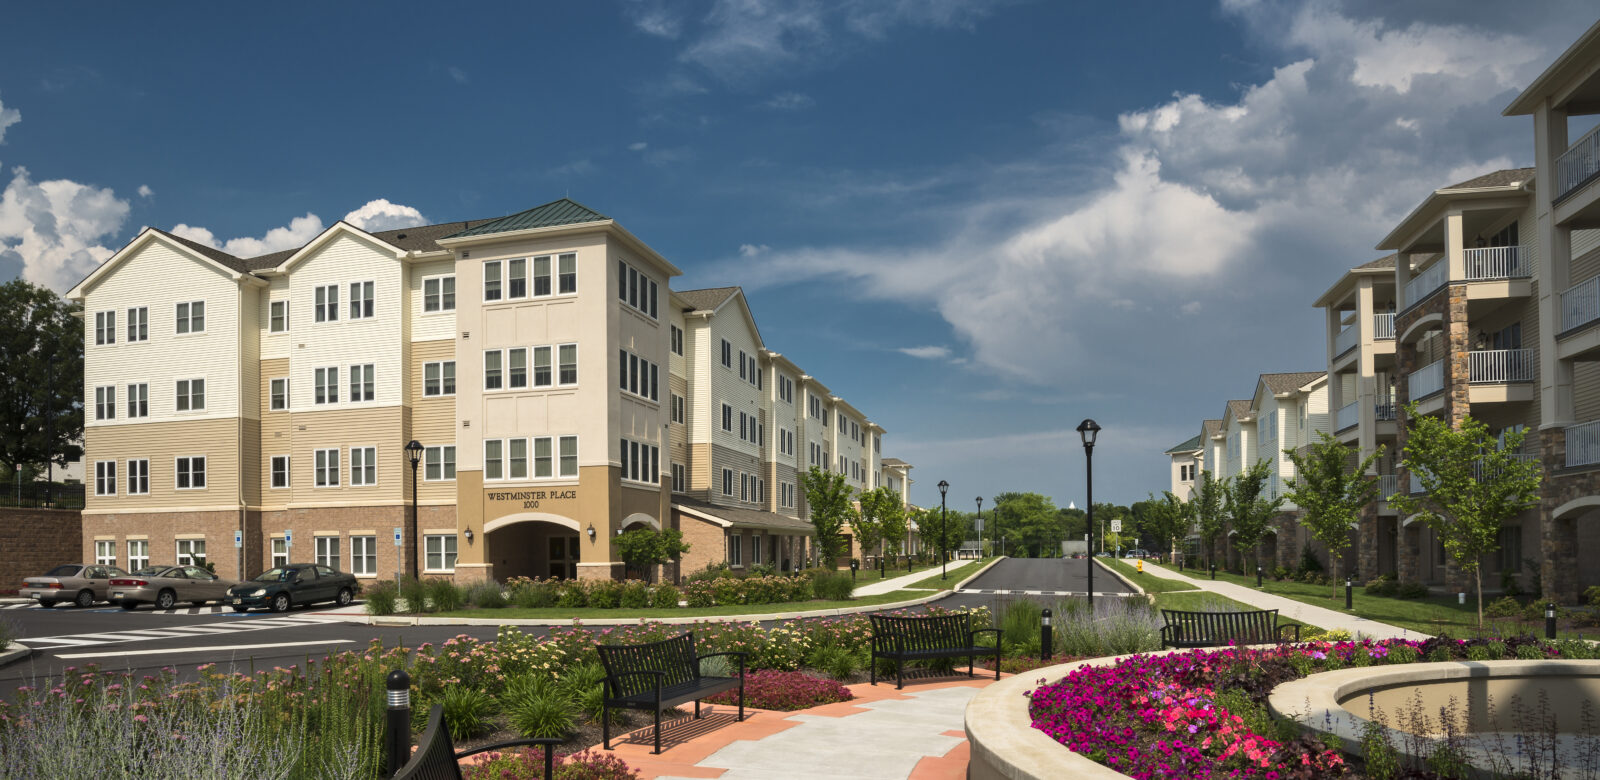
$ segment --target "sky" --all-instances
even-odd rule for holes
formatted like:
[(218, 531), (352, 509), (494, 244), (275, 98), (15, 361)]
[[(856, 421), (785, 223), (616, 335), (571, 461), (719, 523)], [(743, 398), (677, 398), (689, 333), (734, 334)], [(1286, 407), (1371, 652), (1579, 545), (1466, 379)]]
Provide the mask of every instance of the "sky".
[(883, 454), (913, 463), (913, 502), (937, 507), (939, 480), (949, 481), (953, 509), (1005, 491), (1038, 491), (1062, 505), (1085, 503), (1084, 453), (1074, 428), (1087, 417), (1100, 423), (1094, 499), (1128, 504), (1169, 487), (1165, 449), (1192, 436), (1232, 398), (1249, 398), (1259, 374), (1325, 368), (1323, 320), (1311, 303), (1347, 269), (1381, 255), (1371, 248), (1432, 189), (1532, 160), (1532, 120), (1499, 112), (1597, 17), (1591, 2), (1157, 0), (1105, 3), (1009, 0), (620, 0), (580, 3), (111, 4), (23, 4), (8, 10), (0, 51), (0, 281), (20, 276), (63, 292), (148, 225), (165, 228), (245, 257), (300, 245), (340, 218), (369, 230), (504, 215), (567, 196), (613, 218), (685, 271), (673, 289), (742, 285), (766, 341), (888, 430)]

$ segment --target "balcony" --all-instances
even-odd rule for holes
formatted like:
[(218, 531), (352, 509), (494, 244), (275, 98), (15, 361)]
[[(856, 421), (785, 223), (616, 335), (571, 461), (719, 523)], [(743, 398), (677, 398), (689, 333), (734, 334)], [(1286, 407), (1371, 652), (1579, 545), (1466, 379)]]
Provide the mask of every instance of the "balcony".
[(1556, 184), (1554, 200), (1558, 201), (1587, 182), (1600, 172), (1600, 127), (1596, 127), (1576, 142), (1557, 158), (1555, 165), (1555, 174)]
[(1566, 427), (1565, 432), (1566, 451), (1565, 466), (1572, 467), (1590, 465), (1600, 463), (1600, 420)]
[(1497, 384), (1533, 381), (1536, 367), (1532, 349), (1514, 349), (1512, 350), (1477, 350), (1469, 353), (1469, 381), (1476, 384)]
[(1525, 262), (1519, 246), (1493, 247), (1473, 248), (1465, 250), (1465, 272), (1467, 281), (1479, 281), (1527, 278), (1531, 276), (1531, 270)]
[(1561, 294), (1562, 331), (1569, 331), (1600, 319), (1600, 276), (1595, 276), (1570, 288)]
[(1375, 405), (1375, 419), (1379, 421), (1393, 421), (1397, 419), (1397, 407), (1393, 399), (1392, 398), (1377, 402)]
[(1446, 259), (1441, 258), (1409, 281), (1405, 287), (1405, 300), (1408, 307), (1416, 305), (1432, 293), (1445, 285), (1448, 280), (1448, 263)]
[(1355, 349), (1359, 341), (1359, 328), (1354, 325), (1346, 327), (1337, 334), (1334, 344), (1334, 353), (1336, 357)]
[(1395, 313), (1379, 313), (1373, 315), (1374, 336), (1374, 340), (1393, 340), (1395, 337), (1394, 327)]
[(1343, 431), (1356, 426), (1359, 422), (1358, 407), (1358, 403), (1351, 403), (1338, 409), (1336, 413), (1336, 431)]
[(1378, 475), (1378, 492), (1377, 496), (1380, 501), (1387, 501), (1389, 497), (1399, 493), (1398, 474)]
[(1444, 360), (1437, 360), (1412, 372), (1408, 375), (1409, 397), (1413, 402), (1442, 391), (1444, 387)]

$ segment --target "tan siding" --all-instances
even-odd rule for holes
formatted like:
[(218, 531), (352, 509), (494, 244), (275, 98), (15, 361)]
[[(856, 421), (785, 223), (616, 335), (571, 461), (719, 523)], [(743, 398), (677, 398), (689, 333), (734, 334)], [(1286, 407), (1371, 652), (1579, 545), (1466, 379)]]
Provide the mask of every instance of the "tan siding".
[[(87, 510), (92, 511), (125, 511), (154, 508), (239, 506), (239, 423), (237, 419), (216, 419), (95, 427), (85, 429), (86, 460), (88, 483)], [(207, 488), (198, 490), (176, 490), (175, 485), (175, 461), (178, 456), (206, 456)], [(94, 497), (94, 464), (98, 460), (117, 460), (119, 483), (117, 497)], [(129, 458), (150, 460), (150, 495), (126, 496), (126, 462)]]
[(262, 492), (269, 478), (264, 473), (263, 459), (261, 449), (261, 420), (245, 419), (241, 421), (242, 436), (241, 443), (241, 468), (240, 472), (244, 488), (244, 502), (250, 506), (259, 506), (262, 499)]
[(1576, 422), (1585, 422), (1600, 420), (1600, 362), (1576, 362), (1574, 366), (1573, 386)]
[(261, 360), (258, 372), (260, 385), (259, 396), (259, 462), (258, 466), (259, 494), (249, 500), (252, 505), (265, 505), (280, 506), (287, 504), (292, 494), (287, 490), (270, 488), (271, 457), (281, 455), (290, 455), (292, 448), (292, 413), (286, 410), (270, 410), (270, 387), (272, 378), (288, 378), (290, 361), (286, 358)]
[[(455, 340), (411, 342), (410, 394), (412, 398), (409, 437), (427, 446), (456, 445), (456, 396), (423, 397), (423, 365), (430, 362), (453, 360), (455, 355)], [(418, 498), (423, 501), (442, 501), (453, 500), (457, 494), (454, 481), (418, 481)], [(461, 459), (458, 447), (457, 462)]]
[[(402, 407), (394, 406), (293, 412), (292, 484), (293, 502), (298, 505), (402, 502), (407, 497), (403, 480), (409, 480), (409, 467), (402, 449), (407, 440), (404, 436)], [(375, 486), (350, 486), (350, 450), (351, 446), (376, 448), (377, 482)], [(314, 481), (315, 449), (340, 449), (340, 486), (317, 488)]]

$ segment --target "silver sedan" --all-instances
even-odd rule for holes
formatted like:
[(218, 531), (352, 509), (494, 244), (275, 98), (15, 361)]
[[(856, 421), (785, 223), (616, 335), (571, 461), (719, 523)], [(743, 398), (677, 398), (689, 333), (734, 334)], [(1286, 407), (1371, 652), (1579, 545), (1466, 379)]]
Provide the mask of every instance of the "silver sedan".
[(19, 593), (22, 597), (34, 599), (41, 607), (51, 607), (58, 602), (71, 602), (80, 607), (88, 607), (97, 601), (107, 599), (109, 582), (112, 578), (125, 576), (123, 571), (115, 566), (75, 564), (65, 564), (52, 569), (42, 576), (25, 578)]
[(132, 610), (145, 603), (154, 604), (158, 610), (171, 610), (179, 602), (190, 602), (200, 606), (212, 601), (221, 602), (229, 589), (238, 583), (233, 580), (222, 578), (197, 565), (149, 567), (131, 575), (122, 575), (111, 580), (109, 601), (118, 604), (125, 610)]

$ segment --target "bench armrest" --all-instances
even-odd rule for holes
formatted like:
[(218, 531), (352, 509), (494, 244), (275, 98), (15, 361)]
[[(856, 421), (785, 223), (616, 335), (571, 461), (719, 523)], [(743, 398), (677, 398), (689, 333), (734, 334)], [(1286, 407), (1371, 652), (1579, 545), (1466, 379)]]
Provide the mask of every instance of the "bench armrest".
[(981, 633), (994, 633), (997, 648), (1000, 645), (1003, 633), (1002, 630), (994, 628), (986, 628), (973, 630), (969, 632), (969, 644), (976, 645), (976, 636)]
[(744, 671), (749, 653), (745, 651), (727, 651), (725, 652), (712, 653), (696, 656), (696, 662), (709, 658), (727, 656), (737, 656), (739, 664), (740, 676), (744, 677)]
[(530, 746), (543, 746), (550, 750), (564, 743), (564, 738), (523, 738), (496, 743), (459, 752), (454, 754), (458, 760), (472, 755), (486, 752), (506, 749), (511, 747)]
[(665, 674), (663, 671), (655, 670), (648, 670), (644, 671), (630, 672), (607, 676), (607, 687), (615, 691), (617, 696), (621, 695), (619, 681), (625, 678), (637, 676), (650, 675), (655, 678), (654, 685), (654, 690), (659, 694)]
[(1301, 641), (1300, 636), (1300, 624), (1281, 624), (1276, 627), (1279, 639), (1281, 642), (1285, 629), (1292, 629), (1294, 636), (1293, 641), (1297, 643)]

